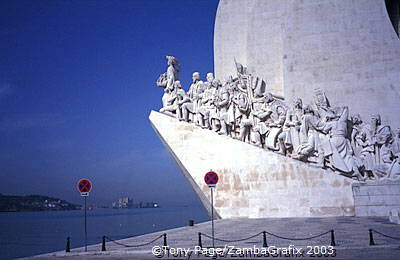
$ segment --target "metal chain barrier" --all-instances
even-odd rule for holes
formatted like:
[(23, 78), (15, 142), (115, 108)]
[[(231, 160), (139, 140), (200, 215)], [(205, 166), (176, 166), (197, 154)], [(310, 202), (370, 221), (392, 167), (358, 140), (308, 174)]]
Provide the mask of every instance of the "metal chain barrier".
[[(334, 234), (334, 230), (329, 230), (329, 231), (313, 236), (301, 238), (292, 238), (280, 236), (267, 231), (263, 231), (256, 234), (252, 236), (241, 239), (232, 240), (228, 240), (217, 238), (214, 237), (215, 240), (228, 243), (237, 242), (248, 240), (256, 237), (262, 234), (263, 234), (263, 245), (264, 247), (268, 247), (266, 238), (266, 234), (276, 237), (281, 239), (298, 241), (303, 240), (308, 240), (312, 239), (326, 235), (330, 233), (331, 235), (331, 244), (332, 246), (336, 246)], [(213, 239), (213, 237), (203, 233), (198, 233), (199, 239), (199, 246), (202, 247), (201, 236), (202, 236), (206, 237), (210, 239)]]
[(115, 244), (126, 247), (140, 247), (149, 245), (153, 243), (159, 239), (163, 237), (164, 237), (164, 244), (166, 244), (166, 234), (163, 234), (150, 241), (142, 244), (132, 245), (128, 245), (117, 241), (110, 238), (111, 237), (104, 236), (103, 239), (102, 251), (106, 251), (105, 248), (105, 239), (107, 239), (109, 241), (114, 243)]
[[(241, 239), (233, 240), (226, 240), (218, 238), (216, 238), (214, 237), (215, 240), (222, 242), (232, 243), (233, 242), (238, 242), (248, 240), (258, 236), (264, 232), (260, 232), (252, 236)], [(200, 234), (210, 239), (214, 238), (213, 237), (203, 233)]]
[(303, 240), (308, 240), (313, 239), (319, 237), (320, 237), (329, 233), (331, 233), (331, 229), (330, 231), (325, 232), (314, 236), (302, 238), (290, 238), (281, 236), (271, 233), (267, 231), (265, 232), (270, 235), (281, 239), (290, 240), (295, 240), (293, 241), (300, 240), (298, 241)]
[(369, 229), (369, 238), (370, 240), (369, 245), (376, 245), (373, 238), (373, 232), (374, 232), (384, 237), (390, 238), (396, 240), (400, 240), (400, 238), (399, 237), (395, 237), (388, 235), (385, 234), (373, 229)]
[(396, 237), (394, 237), (387, 235), (375, 230), (372, 231), (383, 236), (389, 238), (396, 240), (400, 240), (400, 238)]
[[(163, 244), (166, 248), (167, 246), (167, 234), (165, 233), (161, 235), (160, 235), (154, 239), (148, 242), (142, 244), (132, 245), (125, 244), (117, 241), (106, 236), (102, 236), (102, 240), (101, 251), (106, 251), (106, 240), (115, 244), (118, 245), (126, 247), (140, 247), (149, 245), (153, 243), (158, 240), (158, 239), (163, 238)], [(67, 237), (66, 247), (65, 252), (71, 252), (71, 241), (70, 237)]]
[[(312, 239), (326, 235), (330, 233), (331, 235), (331, 246), (336, 246), (334, 232), (334, 230), (330, 230), (313, 236), (300, 238), (291, 238), (278, 235), (267, 231), (263, 231), (251, 236), (244, 238), (232, 240), (218, 238), (214, 237), (214, 239), (221, 242), (230, 243), (239, 242), (249, 240), (254, 238), (262, 234), (263, 234), (263, 247), (268, 247), (267, 243), (266, 234), (280, 239), (298, 241), (304, 240), (308, 240)], [(165, 233), (160, 235), (154, 239), (148, 242), (142, 244), (132, 245), (125, 244), (112, 239), (110, 237), (104, 236), (102, 238), (102, 251), (106, 251), (106, 240), (120, 246), (129, 247), (140, 247), (149, 245), (153, 243), (163, 237), (163, 242), (164, 246), (167, 246), (167, 234)], [(400, 240), (400, 237), (395, 237), (383, 233), (373, 229), (369, 229), (369, 245), (376, 245), (373, 236), (373, 232), (385, 237), (396, 240)], [(202, 248), (202, 236), (206, 237), (213, 240), (213, 237), (207, 234), (198, 232), (198, 245)], [(71, 245), (70, 238), (71, 237), (67, 237), (66, 252), (70, 252), (71, 248), (70, 243)]]

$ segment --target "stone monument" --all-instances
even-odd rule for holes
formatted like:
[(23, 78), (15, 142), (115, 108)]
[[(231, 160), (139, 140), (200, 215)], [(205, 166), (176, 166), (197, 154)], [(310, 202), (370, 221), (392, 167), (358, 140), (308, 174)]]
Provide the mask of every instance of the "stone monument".
[[(210, 209), (208, 188), (203, 180), (204, 174), (211, 169), (220, 174), (220, 181), (217, 187), (214, 208), (220, 218), (248, 217), (379, 216), (387, 216), (400, 210), (400, 131), (398, 127), (400, 75), (400, 43), (387, 15), (384, 1), (274, 1), (227, 1), (221, 0), (218, 8), (215, 29), (215, 75), (209, 72), (204, 83), (199, 72), (192, 73), (193, 82), (186, 93), (178, 79), (179, 63), (175, 57), (167, 56), (167, 72), (160, 75), (156, 84), (164, 90), (160, 112), (151, 111), (150, 120), (154, 128), (179, 165), (206, 208)], [(375, 21), (366, 30), (365, 19)]]

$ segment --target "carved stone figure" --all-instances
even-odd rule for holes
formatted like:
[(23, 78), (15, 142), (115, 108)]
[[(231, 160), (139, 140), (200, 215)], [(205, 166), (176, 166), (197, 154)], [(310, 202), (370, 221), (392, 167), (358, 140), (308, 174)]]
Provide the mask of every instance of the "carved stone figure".
[(178, 60), (175, 57), (171, 56), (166, 56), (168, 68), (167, 67), (167, 72), (160, 75), (158, 79), (156, 84), (160, 87), (164, 88), (164, 94), (162, 98), (163, 107), (165, 107), (169, 105), (168, 103), (170, 99), (171, 93), (173, 92), (174, 88), (174, 82), (178, 80), (178, 75), (179, 69), (178, 71), (179, 64)]
[(300, 132), (299, 130), (300, 138), (300, 144), (291, 157), (297, 159), (304, 161), (308, 161), (308, 158), (315, 155), (317, 151), (317, 140), (316, 136), (317, 134), (313, 128), (311, 123), (315, 118), (314, 112), (310, 105), (306, 105), (303, 111), (303, 115), (301, 119)]
[(286, 118), (282, 128), (282, 133), (280, 133), (278, 137), (279, 147), (280, 148), (279, 152), (284, 155), (289, 155), (299, 147), (300, 143), (300, 132), (301, 118), (303, 114), (302, 103), (302, 99), (296, 99), (294, 103), (293, 108), (287, 111)]
[(390, 165), (388, 169), (387, 170), (387, 178), (391, 180), (399, 180), (400, 178), (400, 128), (398, 128), (394, 131), (393, 136), (393, 140), (391, 144), (391, 150), (390, 148), (391, 154), (390, 153), (391, 158), (390, 159), (392, 160)]
[(202, 124), (200, 125), (204, 128), (205, 128), (209, 129), (211, 125), (210, 118), (210, 114), (212, 114), (215, 118), (214, 114), (216, 113), (215, 108), (214, 102), (215, 92), (216, 90), (213, 84), (212, 84), (214, 80), (214, 76), (213, 73), (207, 73), (207, 80), (203, 85), (204, 90), (201, 94), (200, 93), (201, 97), (199, 104), (198, 112), (199, 120)]
[[(267, 148), (271, 150), (278, 151), (279, 149), (277, 138), (282, 131), (282, 128), (286, 119), (287, 106), (283, 103), (275, 99), (271, 93), (265, 93), (263, 103), (259, 108), (253, 112), (254, 117), (260, 121), (254, 123), (253, 132), (255, 137), (255, 141), (257, 145), (265, 146)], [(259, 99), (255, 99), (256, 101)]]
[(217, 108), (219, 112), (218, 117), (219, 115), (219, 122), (221, 127), (218, 133), (226, 135), (230, 135), (230, 124), (229, 120), (228, 111), (231, 101), (229, 92), (226, 84), (222, 85), (217, 82), (217, 91), (216, 95), (217, 95), (215, 102)]
[(226, 121), (227, 126), (229, 126), (229, 129), (230, 135), (235, 138), (238, 131), (238, 119), (240, 115), (239, 115), (237, 103), (238, 98), (239, 94), (239, 91), (237, 87), (238, 83), (238, 81), (233, 79), (233, 77), (229, 77), (225, 84), (224, 85), (228, 92), (229, 97), (227, 114)]
[(382, 126), (381, 123), (380, 115), (372, 115), (369, 124), (365, 124), (357, 137), (357, 141), (362, 147), (359, 157), (361, 163), (366, 175), (370, 176), (376, 179), (379, 179), (383, 176), (381, 172), (382, 166), (383, 161), (382, 160), (381, 149), (384, 144), (387, 143), (391, 135), (389, 126)]
[[(278, 137), (282, 132), (283, 128), (282, 128), (286, 119), (286, 107), (277, 105), (275, 103), (275, 106), (276, 112), (271, 114), (271, 119), (273, 120), (269, 125), (270, 130), (269, 131), (265, 141), (265, 146), (269, 149), (275, 151), (279, 151), (278, 138)], [(276, 116), (273, 115), (276, 114)]]
[(182, 88), (180, 82), (181, 81), (175, 81), (174, 84), (171, 89), (168, 96), (167, 97), (164, 102), (166, 102), (160, 110), (160, 112), (166, 113), (172, 115), (179, 115), (176, 112), (179, 107), (178, 104), (178, 98), (177, 100), (178, 94), (177, 96), (178, 89), (182, 90)]
[(373, 174), (377, 179), (381, 179), (386, 178), (391, 180), (395, 180), (400, 179), (400, 160), (399, 156), (400, 154), (399, 145), (398, 140), (399, 142), (399, 136), (400, 132), (397, 128), (390, 137), (386, 139), (386, 141), (380, 149), (380, 163), (376, 164), (373, 170)]
[(316, 108), (315, 112), (314, 112), (322, 121), (326, 121), (330, 118), (334, 118), (335, 116), (335, 112), (331, 109), (330, 104), (324, 92), (323, 93), (320, 89), (316, 89), (314, 92), (314, 101)]
[(393, 131), (393, 138), (392, 149), (394, 153), (395, 154), (396, 154), (400, 153), (400, 128), (398, 128)]
[(269, 123), (272, 123), (271, 115), (273, 111), (272, 106), (272, 104), (271, 104), (274, 100), (271, 94), (267, 93), (264, 97), (263, 101), (258, 103), (262, 103), (261, 104), (258, 108), (258, 109), (252, 112), (253, 116), (258, 119), (258, 121), (253, 128), (253, 132), (255, 137), (255, 144), (258, 146), (263, 147), (265, 142), (265, 135), (269, 132), (270, 128), (269, 127)]
[(203, 125), (204, 122), (199, 122), (203, 119), (198, 115), (199, 111), (198, 111), (201, 101), (201, 95), (203, 91), (203, 81), (200, 80), (200, 76), (199, 72), (194, 72), (192, 75), (192, 85), (191, 85), (187, 94), (191, 101), (192, 102), (186, 102), (186, 103), (182, 105), (182, 109), (183, 117), (186, 122), (189, 122), (190, 119), (189, 116), (192, 115), (192, 119), (191, 121), (195, 123), (197, 125)]
[(354, 154), (349, 140), (347, 139), (348, 135), (347, 131), (348, 127), (347, 125), (349, 113), (348, 107), (343, 107), (341, 112), (336, 115), (334, 120), (327, 122), (319, 121), (315, 127), (328, 135), (328, 142), (322, 144), (322, 148), (324, 152), (324, 156), (329, 162), (332, 167), (344, 173), (353, 173), (354, 177), (360, 180), (366, 179), (361, 174), (358, 169), (356, 162), (354, 158)]
[(353, 151), (356, 157), (359, 157), (362, 148), (364, 143), (363, 138), (364, 140), (365, 133), (362, 132), (365, 127), (359, 114), (357, 114), (351, 117), (351, 130), (350, 139)]
[(252, 122), (250, 118), (250, 105), (248, 97), (245, 93), (239, 93), (236, 101), (237, 109), (237, 117), (240, 133), (238, 139), (242, 141), (246, 141), (250, 142), (250, 129), (252, 126)]
[(382, 159), (380, 154), (380, 150), (382, 146), (386, 143), (391, 136), (391, 134), (390, 127), (381, 125), (381, 118), (379, 114), (376, 114), (371, 116), (371, 122), (369, 132), (370, 135), (368, 136), (370, 144), (373, 145), (375, 152), (375, 163), (381, 163)]
[(182, 107), (183, 103), (190, 102), (190, 98), (187, 95), (183, 89), (179, 80), (174, 82), (174, 89), (171, 93), (168, 100), (167, 101), (167, 105), (159, 110), (161, 112), (175, 116), (179, 121), (183, 120)]

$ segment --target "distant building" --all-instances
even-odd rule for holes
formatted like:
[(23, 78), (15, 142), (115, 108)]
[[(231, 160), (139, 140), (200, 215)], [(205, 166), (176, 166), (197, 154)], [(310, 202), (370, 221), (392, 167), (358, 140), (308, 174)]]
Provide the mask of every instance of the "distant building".
[(118, 201), (112, 203), (112, 208), (117, 209), (136, 208), (158, 208), (159, 206), (159, 204), (154, 202), (144, 202), (134, 203), (132, 198), (126, 197), (118, 199)]
[(132, 208), (133, 206), (133, 199), (132, 199), (128, 197), (126, 197), (118, 199), (118, 201), (112, 203), (112, 207), (115, 208)]

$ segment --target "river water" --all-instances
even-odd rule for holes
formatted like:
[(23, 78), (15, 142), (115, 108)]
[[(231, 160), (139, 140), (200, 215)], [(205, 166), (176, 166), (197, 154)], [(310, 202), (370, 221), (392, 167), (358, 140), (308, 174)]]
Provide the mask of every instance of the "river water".
[[(71, 236), (71, 248), (84, 246), (84, 211), (43, 211), (41, 212), (12, 212), (0, 213), (0, 259), (11, 259), (62, 250), (64, 250), (66, 245), (66, 238)], [(190, 206), (186, 207), (151, 208), (137, 209), (103, 209), (87, 211), (88, 244), (94, 244), (101, 243), (101, 236), (106, 235), (113, 239), (119, 239), (187, 225), (189, 219), (193, 219), (197, 223), (210, 220), (206, 212), (201, 206)]]

